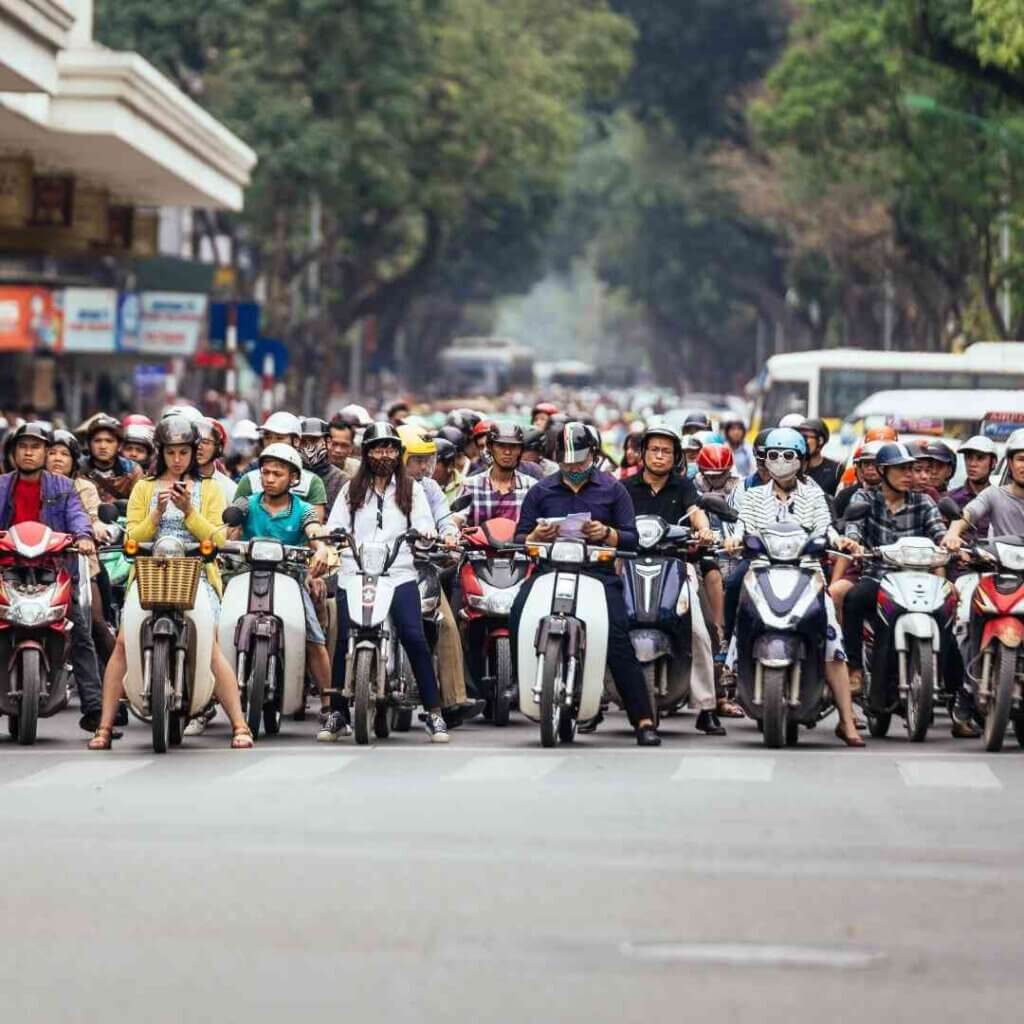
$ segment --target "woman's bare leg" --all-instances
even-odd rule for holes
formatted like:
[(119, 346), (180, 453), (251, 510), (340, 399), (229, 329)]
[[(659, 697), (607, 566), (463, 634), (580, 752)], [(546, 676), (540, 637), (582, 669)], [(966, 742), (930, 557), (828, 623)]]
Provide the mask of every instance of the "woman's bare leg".
[(830, 661), (825, 663), (825, 672), (826, 680), (832, 692), (840, 720), (840, 724), (845, 735), (849, 738), (859, 738), (854, 717), (850, 688), (848, 668), (845, 661)]
[(237, 678), (234, 671), (221, 650), (219, 643), (216, 638), (213, 645), (212, 668), (215, 682), (214, 693), (230, 719), (233, 728), (246, 727), (246, 720), (241, 707)]

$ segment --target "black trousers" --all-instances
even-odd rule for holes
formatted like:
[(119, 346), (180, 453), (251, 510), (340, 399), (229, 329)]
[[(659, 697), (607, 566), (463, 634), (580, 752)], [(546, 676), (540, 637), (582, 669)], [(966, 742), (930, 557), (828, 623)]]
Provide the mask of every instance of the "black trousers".
[(881, 580), (864, 575), (846, 595), (843, 605), (843, 626), (844, 642), (850, 669), (863, 669), (863, 628), (865, 621), (874, 615)]
[[(653, 718), (653, 713), (648, 696), (643, 671), (633, 649), (628, 630), (628, 620), (621, 582), (610, 578), (608, 582), (601, 580), (606, 598), (609, 624), (607, 663), (623, 701), (631, 723), (635, 728), (640, 720)], [(519, 626), (524, 606), (538, 576), (534, 576), (523, 585), (516, 598), (510, 614), (510, 622), (514, 665), (517, 655)]]

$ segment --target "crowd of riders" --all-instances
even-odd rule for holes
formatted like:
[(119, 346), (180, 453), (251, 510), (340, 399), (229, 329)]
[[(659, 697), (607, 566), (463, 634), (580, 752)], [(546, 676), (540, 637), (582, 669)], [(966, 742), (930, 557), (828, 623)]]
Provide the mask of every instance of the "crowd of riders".
[[(328, 743), (351, 734), (350, 710), (343, 696), (350, 608), (323, 585), (326, 574), (354, 572), (351, 553), (332, 558), (332, 535), (392, 542), (411, 528), (458, 557), (464, 532), (498, 518), (514, 521), (520, 543), (549, 543), (559, 536), (558, 520), (584, 513), (583, 539), (625, 552), (637, 548), (637, 515), (687, 524), (704, 552), (697, 563), (702, 598), (690, 699), (701, 734), (724, 735), (723, 719), (744, 717), (732, 689), (739, 601), (750, 561), (744, 538), (769, 524), (789, 521), (829, 536), (830, 553), (821, 563), (825, 623), (824, 673), (840, 717), (835, 735), (849, 747), (863, 746), (864, 717), (856, 705), (864, 686), (862, 635), (878, 599), (879, 567), (867, 554), (902, 537), (926, 537), (953, 552), (990, 533), (1024, 535), (1024, 432), (1013, 433), (1006, 447), (1007, 483), (991, 483), (999, 455), (991, 439), (976, 436), (955, 450), (940, 440), (902, 441), (892, 427), (869, 429), (845, 464), (825, 456), (830, 431), (823, 421), (793, 415), (749, 438), (744, 418), (692, 412), (678, 430), (657, 423), (624, 425), (618, 460), (589, 418), (540, 401), (525, 415), (490, 415), (462, 407), (431, 417), (414, 416), (408, 402), (396, 402), (373, 415), (357, 403), (330, 412), (323, 418), (278, 410), (261, 422), (223, 423), (189, 404), (166, 408), (159, 417), (94, 415), (72, 430), (35, 419), (10, 426), (2, 442), (6, 473), (0, 478), (0, 530), (33, 519), (75, 536), (89, 570), (92, 614), (74, 604), (73, 668), (90, 749), (108, 749), (128, 723), (124, 709), (125, 641), (103, 552), (114, 534), (99, 509), (115, 505), (127, 539), (140, 543), (174, 535), (198, 541), (267, 536), (313, 548), (304, 594), (309, 691), (321, 695), (315, 738)], [(478, 661), (464, 641), (459, 586), (446, 582), (436, 653), (425, 640), (412, 551), (404, 549), (389, 571), (397, 584), (391, 617), (422, 696), (424, 729), (432, 742), (447, 743), (451, 729), (488, 712), (477, 688)], [(619, 574), (608, 562), (587, 570), (605, 586), (609, 626), (607, 663), (640, 746), (659, 745), (657, 719), (629, 633)], [(187, 725), (190, 733), (201, 733), (220, 708), (231, 724), (231, 746), (252, 747), (233, 664), (215, 641), (211, 661), (217, 703)], [(979, 736), (979, 716), (962, 658), (953, 644), (947, 660), (956, 696), (951, 721), (956, 738)], [(215, 609), (224, 588), (218, 562), (210, 562), (202, 582)], [(330, 652), (324, 628), (327, 600), (338, 600), (338, 641)], [(222, 518), (229, 505), (243, 512), (242, 525), (225, 530)], [(510, 619), (514, 631), (532, 580), (518, 596)], [(966, 482), (949, 491), (959, 458), (965, 460)], [(580, 728), (596, 730), (604, 711)]]

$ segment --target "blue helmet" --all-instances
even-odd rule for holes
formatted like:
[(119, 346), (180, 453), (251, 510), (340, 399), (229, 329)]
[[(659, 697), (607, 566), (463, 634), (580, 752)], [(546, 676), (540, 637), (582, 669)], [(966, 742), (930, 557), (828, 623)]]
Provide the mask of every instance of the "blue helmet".
[(764, 450), (794, 450), (804, 459), (807, 455), (807, 447), (805, 439), (796, 429), (787, 427), (780, 427), (771, 430), (763, 441)]

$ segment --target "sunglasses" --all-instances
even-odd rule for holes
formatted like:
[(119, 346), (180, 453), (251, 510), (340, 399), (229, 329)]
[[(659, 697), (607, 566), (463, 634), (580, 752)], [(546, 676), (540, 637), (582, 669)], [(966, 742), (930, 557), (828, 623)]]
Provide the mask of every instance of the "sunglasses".
[(798, 458), (798, 453), (792, 450), (769, 450), (766, 455), (766, 459), (773, 462), (781, 459), (787, 462), (790, 462)]

